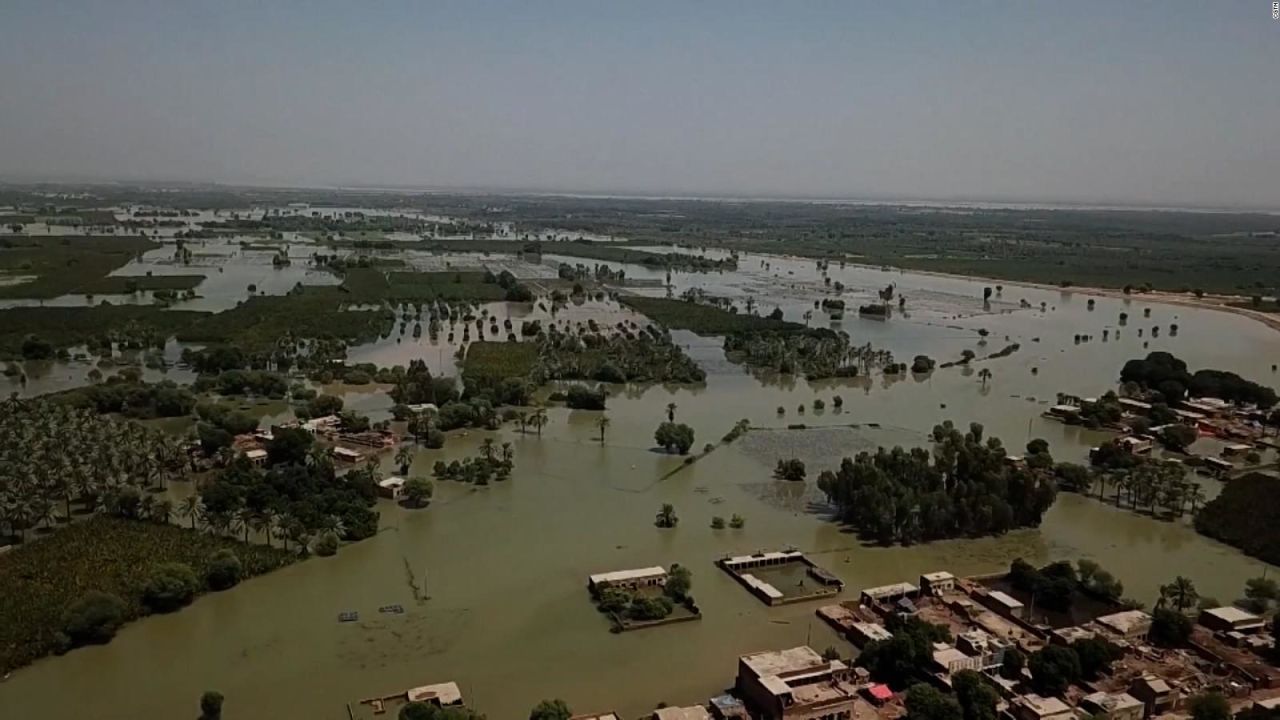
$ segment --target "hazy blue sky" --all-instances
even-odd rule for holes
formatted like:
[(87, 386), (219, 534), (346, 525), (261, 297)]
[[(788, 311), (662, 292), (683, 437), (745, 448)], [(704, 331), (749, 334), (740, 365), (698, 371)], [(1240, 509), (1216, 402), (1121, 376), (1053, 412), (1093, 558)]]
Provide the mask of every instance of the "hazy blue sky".
[(1270, 0), (1178, 2), (754, 2), (468, 1), (448, 2), (165, 0), (4, 0), (0, 26), (0, 177), (169, 179), (281, 184), (361, 184), (675, 194), (1067, 200), (1280, 207), (1280, 22), (1270, 19)]

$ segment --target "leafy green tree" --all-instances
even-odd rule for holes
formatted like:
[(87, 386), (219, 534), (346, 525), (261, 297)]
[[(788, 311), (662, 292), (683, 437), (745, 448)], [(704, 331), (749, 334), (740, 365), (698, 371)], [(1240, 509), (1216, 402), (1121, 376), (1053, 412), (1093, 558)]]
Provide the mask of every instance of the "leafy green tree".
[(1001, 667), (1001, 675), (1008, 679), (1017, 679), (1021, 678), (1023, 669), (1026, 667), (1026, 657), (1018, 648), (1009, 648), (1006, 652), (1003, 659)]
[(63, 616), (62, 629), (72, 645), (97, 644), (108, 642), (123, 623), (126, 609), (125, 602), (115, 595), (94, 590), (87, 593), (69, 605)]
[(677, 452), (682, 455), (687, 454), (694, 444), (695, 438), (693, 429), (687, 425), (670, 422), (660, 424), (654, 435), (655, 441), (669, 453)]
[(339, 541), (337, 535), (332, 532), (327, 532), (322, 534), (315, 544), (315, 551), (318, 556), (325, 557), (333, 556), (337, 552), (339, 545)]
[(145, 605), (154, 612), (170, 612), (188, 604), (193, 598), (199, 586), (196, 576), (189, 565), (174, 562), (157, 565), (152, 571), (142, 590), (142, 599)]
[(411, 506), (416, 507), (422, 507), (432, 498), (434, 491), (434, 485), (426, 478), (415, 476), (410, 478), (406, 481), (403, 489), (406, 499)]
[(964, 716), (959, 703), (956, 698), (942, 693), (931, 686), (920, 683), (911, 686), (906, 693), (905, 704), (907, 711), (906, 717), (910, 720), (963, 720)]
[(1102, 637), (1096, 637), (1077, 640), (1071, 644), (1071, 649), (1076, 652), (1079, 662), (1082, 679), (1092, 681), (1109, 672), (1113, 662), (1122, 656), (1122, 650)]
[(1195, 607), (1199, 596), (1193, 581), (1183, 576), (1177, 576), (1172, 583), (1160, 586), (1160, 605), (1167, 604), (1179, 612), (1184, 612)]
[(1050, 645), (1030, 655), (1028, 666), (1032, 674), (1032, 686), (1040, 695), (1051, 696), (1061, 695), (1073, 683), (1078, 682), (1081, 678), (1081, 669), (1080, 660), (1076, 652), (1071, 648), (1058, 645)]
[(720, 516), (714, 516), (711, 521), (711, 529), (723, 529), (727, 526), (724, 518)]
[(678, 602), (683, 602), (688, 596), (691, 586), (691, 572), (687, 567), (674, 563), (669, 570), (665, 590), (666, 594)]
[(531, 711), (529, 716), (529, 720), (568, 720), (573, 715), (567, 704), (563, 700), (559, 699), (548, 700), (544, 699), (535, 706)]
[(670, 504), (663, 504), (660, 509), (655, 518), (655, 525), (661, 528), (675, 528), (679, 520), (675, 513), (674, 506)]
[(1193, 697), (1188, 704), (1192, 720), (1232, 720), (1232, 713), (1230, 705), (1226, 698), (1219, 692), (1207, 692)]
[(996, 707), (999, 701), (999, 694), (978, 672), (963, 669), (952, 677), (952, 686), (961, 709), (964, 720), (997, 720)]
[(242, 564), (238, 556), (229, 549), (223, 549), (214, 553), (206, 570), (206, 583), (212, 590), (223, 590), (234, 586), (240, 581), (243, 570)]
[(1152, 612), (1153, 619), (1151, 628), (1149, 632), (1149, 640), (1158, 647), (1175, 648), (1184, 646), (1190, 637), (1192, 629), (1192, 621), (1182, 613), (1168, 608), (1157, 608)]
[(202, 695), (200, 701), (200, 710), (201, 708), (200, 720), (220, 720), (222, 716), (222, 710), (224, 702), (224, 697), (220, 692), (214, 691), (205, 691)]

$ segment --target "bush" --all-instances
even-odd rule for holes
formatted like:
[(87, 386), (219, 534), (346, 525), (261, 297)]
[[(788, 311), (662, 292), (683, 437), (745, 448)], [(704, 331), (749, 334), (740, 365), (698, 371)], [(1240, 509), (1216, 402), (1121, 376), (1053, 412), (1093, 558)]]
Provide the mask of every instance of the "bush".
[(655, 441), (669, 453), (678, 452), (683, 455), (688, 453), (694, 442), (694, 432), (692, 428), (682, 423), (678, 424), (670, 422), (663, 422), (655, 432)]
[(230, 549), (225, 549), (215, 552), (206, 571), (206, 582), (209, 588), (216, 590), (224, 590), (234, 586), (240, 581), (243, 569), (240, 559)]
[(592, 389), (582, 385), (573, 385), (567, 391), (564, 398), (567, 406), (572, 409), (597, 410), (605, 410), (607, 394), (603, 389)]
[(118, 596), (98, 591), (91, 591), (68, 606), (64, 615), (62, 631), (73, 645), (98, 644), (109, 642), (124, 621), (126, 604)]
[(316, 541), (314, 549), (316, 554), (322, 557), (329, 557), (335, 555), (338, 549), (338, 539), (336, 535), (332, 533), (325, 533)]
[(163, 563), (155, 567), (143, 588), (142, 597), (143, 603), (154, 612), (171, 612), (189, 603), (199, 588), (197, 578), (190, 566), (182, 563)]

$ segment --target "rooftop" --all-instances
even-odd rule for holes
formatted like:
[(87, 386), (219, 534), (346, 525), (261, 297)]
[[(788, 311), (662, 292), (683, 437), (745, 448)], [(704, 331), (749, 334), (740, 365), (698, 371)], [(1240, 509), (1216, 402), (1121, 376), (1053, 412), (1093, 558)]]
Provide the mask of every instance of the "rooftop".
[(462, 702), (461, 692), (455, 681), (429, 685), (410, 689), (405, 693), (409, 702), (434, 702), (444, 705), (458, 704)]
[(393, 488), (402, 487), (406, 482), (405, 478), (397, 476), (391, 476), (378, 482), (378, 485), (385, 488)]
[(1056, 697), (1045, 697), (1033, 693), (1014, 698), (1013, 703), (1026, 707), (1039, 717), (1046, 717), (1070, 712), (1070, 708), (1060, 699)]
[(1232, 606), (1224, 606), (1215, 608), (1203, 610), (1204, 614), (1210, 615), (1218, 619), (1233, 625), (1242, 624), (1263, 623), (1263, 618), (1236, 607)]
[(918, 589), (915, 585), (905, 582), (904, 582), (864, 589), (863, 594), (878, 599), (885, 597), (917, 593)]
[(734, 556), (726, 559), (725, 562), (729, 564), (735, 564), (749, 562), (757, 562), (766, 560), (799, 559), (804, 555), (798, 551), (774, 551), (772, 552), (763, 552), (750, 555)]
[(570, 720), (621, 720), (615, 713), (610, 711), (605, 713), (595, 714), (577, 715), (570, 718)]
[(1123, 635), (1145, 626), (1150, 627), (1152, 616), (1141, 610), (1129, 610), (1096, 618), (1096, 622)]
[(952, 573), (945, 571), (936, 571), (921, 575), (924, 580), (931, 582), (942, 582), (955, 579), (955, 577)]
[(254, 460), (268, 457), (268, 452), (263, 449), (251, 449), (244, 453), (249, 460)]
[(1005, 607), (1011, 609), (1015, 609), (1024, 607), (1023, 603), (1015, 598), (1000, 590), (993, 590), (988, 594), (990, 598)]
[(758, 676), (779, 675), (814, 669), (819, 666), (825, 667), (829, 664), (812, 648), (805, 646), (801, 646), (788, 649), (758, 652), (742, 656), (740, 660)]
[(1104, 712), (1109, 713), (1144, 705), (1142, 702), (1125, 692), (1117, 693), (1096, 692), (1082, 698), (1082, 702), (1098, 708)]
[(590, 582), (594, 584), (623, 582), (649, 578), (666, 575), (666, 569), (660, 566), (650, 566), (652, 567), (614, 571), (590, 575)]
[(711, 716), (706, 707), (702, 706), (689, 706), (687, 707), (668, 707), (656, 709), (653, 714), (654, 720), (710, 720)]

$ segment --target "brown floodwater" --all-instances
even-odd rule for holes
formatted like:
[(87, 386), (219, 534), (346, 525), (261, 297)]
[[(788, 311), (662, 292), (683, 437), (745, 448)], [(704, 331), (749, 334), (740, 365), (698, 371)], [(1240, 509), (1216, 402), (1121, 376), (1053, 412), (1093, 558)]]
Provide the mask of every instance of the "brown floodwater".
[[(511, 480), (482, 488), (441, 482), (430, 508), (409, 511), (382, 501), (382, 530), (376, 537), (196, 601), (187, 610), (130, 624), (111, 643), (40, 661), (0, 683), (0, 716), (58, 718), (158, 718), (194, 713), (200, 692), (215, 687), (227, 696), (227, 714), (239, 718), (346, 718), (346, 702), (431, 682), (457, 680), (468, 702), (494, 719), (523, 717), (541, 697), (564, 697), (577, 712), (613, 709), (632, 718), (662, 703), (699, 703), (731, 684), (739, 653), (803, 643), (852, 651), (812, 614), (820, 602), (768, 608), (712, 564), (721, 555), (795, 546), (847, 581), (846, 598), (863, 588), (942, 568), (964, 574), (998, 571), (1018, 556), (1034, 560), (1094, 558), (1125, 582), (1126, 594), (1151, 604), (1161, 584), (1179, 574), (1193, 578), (1201, 593), (1227, 601), (1240, 595), (1245, 579), (1262, 573), (1265, 565), (1195, 533), (1185, 521), (1160, 521), (1064, 492), (1038, 528), (989, 539), (950, 541), (903, 548), (867, 547), (827, 519), (812, 479), (846, 455), (882, 444), (919, 444), (940, 419), (980, 423), (1017, 453), (1030, 437), (1047, 438), (1057, 458), (1079, 460), (1106, 435), (1052, 422), (1039, 416), (1058, 391), (1092, 395), (1114, 386), (1122, 362), (1158, 348), (1174, 352), (1195, 367), (1218, 367), (1272, 384), (1271, 364), (1280, 356), (1280, 334), (1246, 318), (1205, 310), (1099, 297), (1090, 312), (1084, 295), (1010, 285), (984, 309), (981, 282), (849, 267), (830, 271), (854, 307), (890, 281), (908, 296), (907, 312), (883, 323), (848, 314), (838, 326), (908, 361), (921, 351), (945, 361), (970, 348), (981, 356), (1018, 341), (1018, 352), (965, 369), (939, 369), (926, 378), (823, 380), (753, 376), (724, 361), (718, 341), (677, 332), (674, 337), (709, 370), (706, 385), (619, 389), (609, 400), (607, 443), (597, 442), (596, 413), (553, 408), (543, 437), (515, 431), (454, 433), (443, 451), (419, 451), (412, 471), (427, 475), (434, 460), (467, 457), (489, 435), (514, 444), (517, 466)], [(587, 598), (586, 579), (590, 573), (675, 562), (690, 566), (703, 620), (615, 635)], [(750, 295), (766, 313), (776, 304), (795, 320), (821, 295), (822, 282), (811, 261), (769, 258), (771, 270), (759, 268), (760, 256), (746, 256), (738, 273), (672, 276), (678, 292), (693, 285), (743, 300)], [(652, 450), (652, 433), (670, 402), (697, 433), (696, 447), (717, 440), (741, 417), (762, 428), (663, 479), (680, 461)], [(777, 457), (804, 457), (810, 480), (803, 485), (772, 480)], [(390, 406), (384, 395), (344, 387), (347, 403), (377, 417)], [(392, 353), (397, 361), (435, 349), (392, 339), (363, 349)], [(653, 527), (653, 515), (669, 501), (681, 520), (672, 531)], [(711, 530), (711, 517), (745, 516), (743, 530)], [(409, 584), (410, 572), (429, 598), (417, 603)], [(379, 606), (399, 603), (406, 615), (380, 615)], [(337, 623), (339, 611), (359, 611), (357, 623)], [(994, 373), (984, 386), (975, 373), (983, 365)], [(628, 277), (645, 278), (645, 269), (628, 265)], [(796, 421), (819, 429), (782, 431)], [(989, 330), (988, 344), (979, 346), (978, 328)], [(811, 409), (815, 398), (827, 400), (825, 412)], [(1077, 345), (1076, 333), (1095, 337)]]

